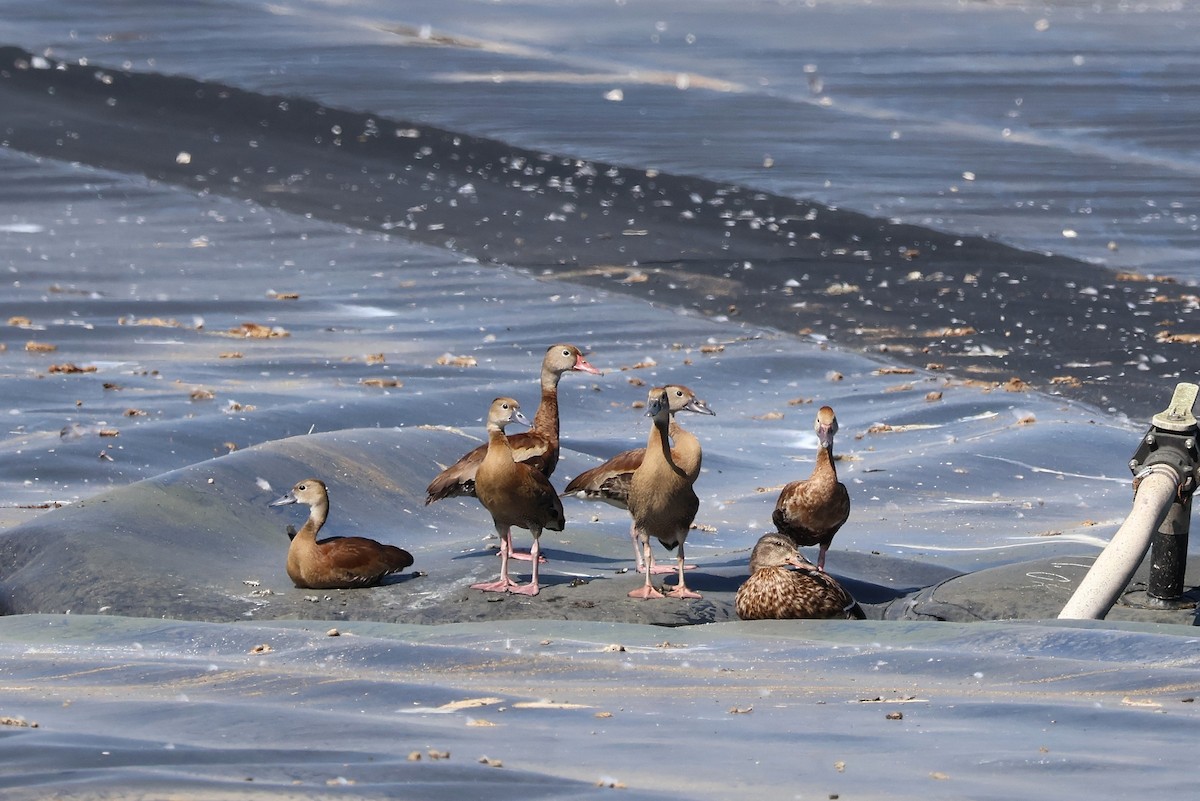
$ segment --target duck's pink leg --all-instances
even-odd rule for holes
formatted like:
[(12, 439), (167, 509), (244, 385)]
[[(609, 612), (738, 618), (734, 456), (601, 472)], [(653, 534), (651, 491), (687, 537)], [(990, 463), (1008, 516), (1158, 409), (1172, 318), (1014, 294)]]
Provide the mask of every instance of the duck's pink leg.
[(678, 561), (678, 582), (674, 589), (667, 592), (668, 596), (677, 598), (688, 599), (697, 599), (703, 597), (698, 593), (687, 588), (685, 580), (684, 547), (684, 541), (681, 540), (679, 544)]
[(501, 559), (500, 577), (497, 581), (472, 584), (471, 588), (489, 592), (508, 592), (515, 584), (508, 576), (509, 553), (511, 549), (511, 528), (497, 526), (497, 531), (501, 539), (500, 555)]
[[(652, 586), (650, 577), (652, 572), (646, 570), (643, 586), (628, 593), (629, 597), (636, 598), (644, 600), (663, 597), (662, 593), (657, 590)], [(652, 557), (648, 535), (642, 534), (640, 537), (646, 563), (649, 564)]]
[(540, 554), (540, 548), (539, 541), (541, 530), (537, 530), (533, 532), (533, 542), (530, 553), (532, 565), (532, 574), (531, 581), (525, 585), (519, 585), (513, 584), (509, 591), (515, 594), (519, 594), (531, 596), (536, 596), (539, 592), (539, 572)]

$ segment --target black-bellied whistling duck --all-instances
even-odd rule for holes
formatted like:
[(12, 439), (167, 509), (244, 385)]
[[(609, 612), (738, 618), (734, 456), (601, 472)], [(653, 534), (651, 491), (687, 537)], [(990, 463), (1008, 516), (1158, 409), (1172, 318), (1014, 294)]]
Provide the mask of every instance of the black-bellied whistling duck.
[[(635, 448), (618, 454), (602, 464), (581, 473), (570, 481), (561, 495), (573, 495), (580, 499), (601, 501), (621, 509), (628, 509), (628, 496), (633, 474), (644, 460), (646, 448)], [(668, 434), (673, 443), (679, 437), (690, 438), (688, 446), (672, 456), (677, 465), (691, 458), (691, 462), (681, 465), (693, 483), (699, 474), (701, 463), (701, 450), (693, 435), (678, 424), (674, 415), (681, 410), (710, 415), (715, 414), (704, 400), (699, 399), (691, 389), (682, 385), (651, 388), (648, 395), (648, 404), (665, 391), (667, 395), (671, 420)], [(645, 572), (646, 567), (636, 526), (631, 521), (630, 534), (634, 549), (638, 572)], [(652, 559), (649, 569), (654, 573), (674, 573), (675, 567), (655, 565)], [(689, 569), (695, 566), (685, 565)]]
[[(559, 412), (557, 389), (560, 378), (565, 372), (578, 371), (599, 375), (600, 371), (591, 365), (577, 347), (567, 344), (555, 344), (548, 349), (543, 359), (540, 376), (541, 399), (530, 430), (511, 435), (510, 442), (516, 461), (526, 463), (537, 469), (547, 478), (554, 472), (559, 456)], [(443, 470), (427, 487), (426, 505), (448, 497), (476, 495), (475, 485), (476, 473), (484, 458), (488, 445), (481, 445), (460, 458), (457, 462)]]
[(833, 455), (833, 444), (838, 425), (834, 410), (828, 406), (821, 406), (816, 417), (815, 428), (819, 442), (816, 463), (808, 479), (789, 483), (780, 492), (772, 518), (779, 532), (790, 538), (797, 546), (819, 546), (817, 569), (823, 572), (827, 552), (834, 536), (847, 519), (850, 511), (850, 500), (846, 487), (838, 481)]
[[(647, 414), (654, 419), (642, 464), (635, 470), (631, 480), (627, 504), (642, 545), (645, 563), (651, 564), (650, 538), (654, 537), (669, 549), (678, 548), (677, 561), (678, 583), (667, 595), (680, 598), (700, 598), (699, 594), (686, 587), (684, 544), (699, 506), (699, 500), (693, 488), (694, 478), (688, 473), (693, 464), (698, 474), (701, 455), (699, 442), (692, 436), (683, 436), (682, 428), (677, 430), (675, 449), (668, 440), (671, 414), (667, 392), (663, 392), (648, 405)], [(651, 571), (647, 569), (643, 586), (629, 593), (630, 597), (645, 599), (663, 597), (651, 584)]]
[[(473, 588), (488, 591), (536, 595), (539, 590), (539, 539), (543, 529), (562, 531), (565, 525), (563, 508), (558, 496), (548, 479), (538, 470), (525, 463), (514, 461), (514, 453), (504, 429), (511, 422), (528, 423), (518, 404), (513, 398), (501, 397), (492, 401), (487, 418), (488, 443), (485, 456), (475, 474), (475, 495), (491, 515), (497, 532), (501, 539), (501, 569), (498, 581), (473, 584)], [(511, 530), (513, 526), (528, 529), (534, 538), (531, 550), (532, 576), (530, 583), (519, 586), (508, 577), (508, 564), (512, 553)]]
[(834, 578), (821, 571), (801, 556), (791, 539), (775, 532), (762, 536), (755, 546), (750, 559), (751, 576), (740, 586), (735, 598), (735, 608), (739, 618), (746, 620), (771, 619), (865, 619), (865, 615), (856, 601)]
[(310, 506), (309, 517), (301, 529), (292, 536), (287, 557), (286, 570), (296, 587), (315, 589), (353, 588), (375, 586), (387, 576), (403, 570), (413, 564), (413, 556), (404, 549), (362, 537), (334, 537), (319, 541), (315, 537), (328, 518), (329, 500), (326, 485), (318, 479), (307, 479), (297, 483), (287, 494), (268, 504), (272, 507), (298, 503)]

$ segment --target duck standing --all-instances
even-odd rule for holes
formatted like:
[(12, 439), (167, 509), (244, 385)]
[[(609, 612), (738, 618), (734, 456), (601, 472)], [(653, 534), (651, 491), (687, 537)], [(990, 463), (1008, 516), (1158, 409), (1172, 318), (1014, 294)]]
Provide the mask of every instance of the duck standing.
[(739, 618), (746, 620), (769, 619), (865, 619), (865, 615), (855, 599), (831, 576), (818, 570), (800, 555), (794, 543), (783, 535), (773, 533), (762, 536), (753, 549), (750, 561), (751, 576), (740, 586), (735, 598), (735, 608)]
[(319, 541), (315, 538), (329, 516), (329, 500), (326, 485), (318, 479), (307, 479), (296, 483), (289, 492), (268, 505), (273, 507), (299, 503), (309, 506), (309, 517), (301, 529), (292, 536), (285, 569), (297, 588), (316, 589), (356, 588), (378, 585), (386, 576), (402, 571), (413, 564), (413, 556), (404, 549), (362, 537), (334, 537)]
[[(561, 495), (602, 502), (628, 511), (628, 497), (633, 475), (645, 458), (646, 448), (637, 448), (622, 452), (600, 465), (581, 473), (569, 482)], [(706, 402), (697, 397), (691, 389), (683, 385), (669, 385), (649, 390), (647, 404), (651, 403), (665, 391), (671, 416), (668, 437), (673, 444), (680, 436), (687, 440), (686, 447), (672, 449), (672, 461), (681, 466), (692, 482), (699, 476), (701, 462), (701, 451), (698, 441), (676, 421), (675, 414), (680, 411), (687, 411), (708, 415), (715, 415)], [(634, 549), (638, 573), (645, 572), (647, 568), (636, 525), (631, 522), (630, 534)], [(653, 573), (674, 573), (675, 567), (655, 565), (652, 558), (649, 568)]]
[[(501, 560), (500, 576), (497, 581), (474, 584), (472, 588), (487, 591), (537, 595), (539, 591), (539, 538), (544, 528), (561, 532), (566, 524), (563, 509), (557, 493), (543, 473), (526, 463), (515, 461), (514, 450), (505, 434), (505, 427), (513, 422), (528, 423), (515, 399), (500, 396), (491, 403), (487, 418), (488, 442), (485, 455), (479, 466), (474, 479), (476, 497), (492, 516), (495, 528), (501, 540), (500, 554)], [(509, 561), (512, 553), (511, 530), (513, 526), (528, 529), (534, 540), (529, 554), (532, 564), (532, 579), (527, 585), (519, 585), (508, 576)]]
[[(654, 419), (642, 464), (633, 472), (628, 498), (628, 507), (640, 539), (646, 565), (651, 565), (650, 537), (655, 537), (668, 549), (678, 548), (677, 559), (678, 583), (666, 594), (679, 598), (701, 598), (700, 594), (686, 587), (684, 544), (699, 506), (699, 500), (693, 488), (694, 476), (688, 472), (694, 465), (697, 475), (701, 458), (699, 442), (692, 436), (681, 436), (682, 428), (677, 429), (676, 448), (672, 448), (669, 439), (671, 413), (667, 392), (663, 391), (648, 404), (647, 415)], [(645, 599), (664, 597), (651, 583), (651, 571), (647, 569), (643, 586), (629, 593), (630, 597)]]
[(834, 536), (849, 517), (850, 501), (847, 489), (838, 479), (833, 456), (834, 437), (838, 429), (838, 422), (833, 409), (826, 405), (819, 409), (814, 426), (819, 442), (816, 462), (809, 479), (788, 483), (778, 497), (772, 519), (778, 531), (792, 540), (798, 547), (819, 545), (817, 569), (824, 572), (826, 554)]
[[(514, 459), (536, 468), (547, 478), (554, 472), (559, 456), (559, 439), (560, 419), (557, 392), (558, 384), (563, 373), (576, 371), (599, 375), (601, 371), (591, 365), (576, 346), (568, 344), (555, 344), (548, 349), (543, 359), (540, 376), (541, 399), (530, 430), (514, 434), (510, 439)], [(477, 471), (489, 446), (481, 445), (463, 456), (456, 462), (442, 471), (427, 487), (426, 505), (450, 497), (476, 495), (475, 484)]]

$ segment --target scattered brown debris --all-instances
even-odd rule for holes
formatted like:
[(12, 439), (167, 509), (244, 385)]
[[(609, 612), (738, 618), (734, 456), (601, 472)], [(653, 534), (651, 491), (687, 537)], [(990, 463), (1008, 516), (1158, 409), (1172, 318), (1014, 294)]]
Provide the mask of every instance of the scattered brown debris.
[(394, 378), (364, 378), (359, 383), (366, 386), (381, 388), (398, 388), (403, 386), (404, 383)]
[(1055, 376), (1050, 379), (1050, 384), (1053, 385), (1063, 386), (1074, 389), (1082, 387), (1082, 383), (1077, 377), (1064, 375), (1065, 376)]
[(143, 326), (166, 327), (178, 328), (183, 326), (181, 323), (174, 319), (155, 317), (145, 318), (121, 317), (117, 319), (118, 325), (127, 326)]
[(499, 768), (503, 767), (502, 760), (490, 758), (486, 756), (481, 756), (478, 760), (479, 763), (488, 766), (488, 767)]
[(595, 718), (604, 719), (613, 718), (613, 713), (605, 711), (601, 711), (594, 714)]
[(620, 644), (610, 644), (604, 647), (603, 651), (608, 652), (625, 652), (625, 647)]
[(1031, 425), (1036, 423), (1036, 417), (1033, 413), (1029, 413), (1020, 417), (1017, 422), (1018, 425)]
[(887, 433), (897, 430), (889, 424), (883, 423), (875, 423), (868, 427), (867, 432), (868, 434)]
[(193, 390), (190, 394), (191, 401), (211, 400), (215, 398), (215, 393), (208, 389), (201, 388)]
[(635, 369), (643, 369), (656, 367), (657, 363), (652, 360), (646, 360), (637, 363), (631, 366), (624, 366), (620, 368), (623, 371)]
[(384, 353), (377, 353), (375, 354), (368, 354), (365, 358), (366, 363), (369, 365), (374, 365), (386, 363), (386, 358)]
[(812, 399), (800, 398), (795, 398), (787, 401), (789, 406), (796, 406), (801, 405), (810, 404), (814, 401)]
[(29, 318), (21, 316), (11, 316), (8, 321), (8, 325), (16, 327), (32, 327), (32, 322)]
[(1023, 380), (1017, 377), (1011, 377), (1002, 385), (1006, 392), (1023, 392), (1029, 390), (1029, 385)]
[(414, 762), (420, 761), (422, 757), (421, 753), (418, 751), (411, 751), (407, 757), (407, 761)]
[(256, 654), (269, 653), (273, 651), (273, 649), (269, 644), (260, 644), (253, 647), (250, 652)]
[(15, 727), (38, 728), (39, 723), (27, 721), (21, 718), (16, 718), (8, 716), (0, 716), (0, 725)]
[(934, 771), (929, 774), (931, 779), (938, 780), (946, 780), (950, 778), (948, 774), (940, 771)]
[(222, 446), (226, 449), (227, 452), (232, 452), (238, 450), (239, 447), (237, 443), (230, 441), (225, 441)]
[(1194, 344), (1200, 343), (1200, 334), (1194, 333), (1173, 333), (1165, 330), (1160, 332), (1155, 336), (1156, 341), (1163, 343)]
[(715, 345), (704, 345), (699, 349), (702, 354), (709, 354), (720, 353), (725, 350), (725, 346), (720, 344)]
[(943, 393), (940, 391), (931, 391), (926, 394), (925, 399), (928, 402), (935, 402), (943, 400)]
[(32, 341), (28, 341), (25, 345), (25, 349), (27, 352), (38, 353), (46, 353), (55, 351), (59, 348), (54, 344)]
[(143, 410), (132, 408), (128, 408), (123, 414), (127, 417), (132, 417), (145, 416), (148, 414)]
[(753, 706), (746, 707), (742, 708), (734, 706), (729, 709), (728, 712), (730, 714), (748, 714), (753, 712)]
[(103, 428), (99, 430), (98, 435), (101, 437), (115, 437), (119, 436), (119, 430), (114, 428)]
[(224, 410), (227, 412), (231, 412), (254, 411), (257, 407), (253, 405), (245, 405), (235, 401), (230, 401)]
[(627, 786), (622, 782), (611, 780), (603, 779), (598, 781), (597, 781), (595, 786), (599, 788), (612, 789), (627, 789)]
[(903, 713), (898, 711), (893, 711), (889, 712), (885, 715), (885, 719), (890, 720), (903, 720)]
[(449, 751), (442, 751), (435, 749), (428, 749), (426, 753), (431, 760), (440, 760), (449, 759), (451, 755)]
[[(1175, 278), (1167, 276), (1157, 276), (1133, 272), (1118, 272), (1116, 276), (1116, 281), (1135, 282), (1148, 282), (1172, 284), (1177, 283)], [(1109, 250), (1117, 250), (1115, 243), (1109, 242)]]
[(229, 336), (248, 338), (280, 338), (289, 337), (290, 333), (278, 326), (273, 327), (251, 322), (245, 322), (222, 333)]
[(905, 384), (895, 385), (884, 389), (885, 393), (895, 393), (912, 391), (914, 387), (910, 382)]
[(872, 374), (879, 375), (910, 375), (915, 373), (915, 369), (904, 367), (884, 367), (875, 370)]
[(236, 351), (230, 352), (224, 352), (219, 354), (219, 358), (224, 359), (239, 359), (243, 358), (243, 353)]
[(50, 365), (48, 372), (53, 373), (66, 374), (93, 373), (97, 371), (97, 367), (89, 365), (81, 367), (69, 362), (67, 363)]
[(468, 367), (474, 367), (478, 365), (477, 361), (474, 357), (467, 355), (458, 356), (447, 353), (437, 357), (436, 364), (443, 366)]
[(102, 386), (104, 390), (114, 390), (118, 391), (124, 389), (121, 385), (111, 382), (104, 382)]
[(920, 256), (920, 250), (913, 248), (904, 248), (899, 251), (899, 255), (906, 260), (914, 260)]
[(632, 376), (627, 379), (627, 381), (631, 386), (640, 387), (645, 385), (645, 381), (637, 376)]
[(939, 329), (933, 329), (926, 332), (920, 336), (928, 338), (953, 337), (962, 337), (975, 335), (978, 332), (972, 326), (962, 326), (958, 327), (946, 327)]
[(828, 381), (834, 382), (838, 382), (844, 380), (845, 376), (841, 373), (837, 371), (831, 371), (825, 375)]
[(291, 292), (268, 292), (268, 297), (277, 300), (298, 300), (300, 297), (299, 293)]
[(762, 421), (775, 421), (784, 419), (785, 415), (781, 412), (776, 411), (772, 411), (759, 415), (752, 416), (752, 419)]
[(945, 371), (945, 365), (941, 363), (927, 363), (925, 367), (927, 371), (936, 372)]

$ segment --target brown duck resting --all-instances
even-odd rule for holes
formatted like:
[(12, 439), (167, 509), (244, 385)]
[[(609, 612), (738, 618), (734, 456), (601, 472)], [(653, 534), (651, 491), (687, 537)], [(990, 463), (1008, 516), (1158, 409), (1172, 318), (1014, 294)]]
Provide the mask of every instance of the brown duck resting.
[[(487, 591), (536, 595), (539, 591), (539, 538), (544, 529), (562, 531), (565, 525), (563, 508), (558, 496), (548, 479), (537, 469), (514, 459), (514, 452), (504, 430), (511, 422), (528, 423), (518, 404), (513, 398), (501, 397), (492, 401), (487, 418), (488, 442), (485, 455), (475, 475), (475, 495), (489, 512), (501, 541), (500, 556), (502, 561), (498, 581), (473, 584), (472, 588)], [(511, 530), (514, 526), (530, 530), (533, 538), (531, 551), (532, 577), (527, 585), (519, 585), (508, 576), (509, 562), (512, 553)]]
[[(567, 344), (555, 344), (548, 349), (543, 360), (540, 375), (541, 399), (530, 430), (511, 435), (510, 444), (516, 461), (525, 463), (537, 469), (548, 479), (552, 474), (559, 458), (559, 437), (560, 421), (557, 388), (561, 376), (566, 372), (577, 371), (600, 375), (600, 371), (591, 365), (577, 347)], [(452, 497), (476, 495), (476, 473), (489, 447), (485, 444), (475, 448), (439, 474), (427, 487), (426, 504)]]
[(288, 575), (297, 588), (322, 589), (370, 587), (378, 584), (387, 576), (402, 571), (413, 564), (413, 556), (404, 549), (362, 537), (334, 537), (318, 541), (316, 535), (327, 520), (329, 509), (328, 491), (324, 483), (316, 479), (308, 479), (298, 483), (285, 495), (270, 503), (272, 507), (298, 503), (310, 506), (309, 516), (302, 528), (291, 537), (286, 566)]
[(838, 425), (834, 410), (828, 406), (822, 406), (817, 414), (815, 428), (819, 442), (816, 463), (808, 479), (789, 483), (781, 490), (772, 518), (778, 532), (790, 538), (797, 546), (819, 546), (817, 569), (824, 572), (826, 554), (834, 536), (848, 518), (850, 510), (850, 499), (845, 485), (838, 481), (833, 455), (833, 444)]
[[(618, 508), (628, 510), (628, 497), (633, 475), (645, 458), (646, 448), (637, 448), (622, 452), (600, 465), (583, 472), (569, 482), (561, 495), (607, 503)], [(681, 384), (650, 389), (647, 402), (652, 403), (664, 390), (667, 394), (671, 420), (668, 434), (672, 443), (677, 442), (679, 437), (690, 438), (685, 448), (672, 447), (672, 460), (681, 465), (693, 483), (699, 475), (701, 464), (701, 451), (695, 437), (680, 426), (673, 416), (680, 411), (687, 411), (708, 415), (715, 414), (704, 400), (699, 399), (691, 389)], [(636, 526), (631, 521), (630, 532), (639, 574), (647, 570)], [(651, 573), (670, 573), (675, 571), (675, 567), (655, 564), (651, 559), (650, 567)], [(685, 569), (692, 569), (695, 565), (685, 565)], [(686, 461), (694, 455), (691, 462)]]
[(865, 619), (865, 614), (853, 597), (832, 577), (816, 568), (800, 555), (794, 543), (788, 538), (776, 533), (763, 535), (755, 546), (750, 559), (751, 576), (740, 587), (735, 598), (735, 609), (740, 619), (747, 620), (770, 619)]
[[(649, 538), (654, 537), (669, 549), (678, 549), (677, 558), (678, 583), (666, 594), (680, 598), (701, 598), (700, 594), (686, 587), (684, 544), (699, 506), (699, 500), (693, 488), (694, 476), (689, 472), (693, 467), (698, 474), (701, 455), (699, 442), (680, 428), (677, 432), (675, 449), (670, 446), (669, 435), (671, 414), (667, 392), (663, 391), (650, 403), (646, 414), (654, 419), (642, 464), (632, 474), (627, 504), (641, 542), (645, 563), (650, 566), (652, 557)], [(664, 597), (651, 583), (651, 571), (647, 569), (643, 586), (628, 593), (630, 597), (645, 599)]]

